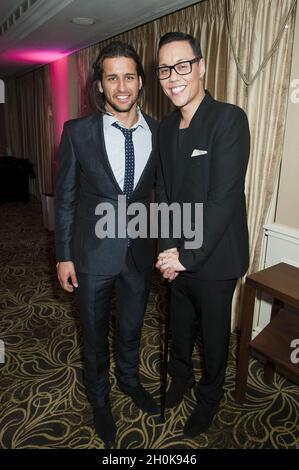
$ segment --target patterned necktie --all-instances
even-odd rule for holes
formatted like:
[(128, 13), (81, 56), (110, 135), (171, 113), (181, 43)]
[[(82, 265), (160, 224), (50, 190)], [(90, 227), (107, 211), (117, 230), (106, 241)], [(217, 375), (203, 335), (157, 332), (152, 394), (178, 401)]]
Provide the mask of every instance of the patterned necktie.
[[(126, 196), (128, 202), (132, 195), (134, 187), (135, 160), (134, 153), (133, 138), (132, 134), (137, 128), (132, 129), (128, 129), (121, 127), (118, 123), (114, 122), (112, 125), (116, 128), (120, 130), (123, 134), (125, 138), (125, 168), (124, 183), (123, 192)], [(128, 246), (132, 245), (132, 240), (128, 237)]]
[(134, 187), (135, 160), (134, 153), (133, 139), (132, 133), (138, 128), (131, 129), (127, 129), (121, 126), (116, 122), (111, 125), (120, 130), (123, 134), (125, 138), (125, 168), (124, 183), (123, 192), (127, 197), (128, 202), (132, 195)]

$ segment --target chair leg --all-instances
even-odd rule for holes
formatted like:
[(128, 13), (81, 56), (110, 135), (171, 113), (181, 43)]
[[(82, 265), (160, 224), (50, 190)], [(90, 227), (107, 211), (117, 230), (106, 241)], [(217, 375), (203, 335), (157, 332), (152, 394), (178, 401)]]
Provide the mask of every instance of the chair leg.
[(284, 308), (284, 302), (283, 302), (278, 299), (274, 298), (273, 300), (271, 312), (271, 319), (272, 321), (282, 308)]
[(241, 331), (240, 346), (238, 358), (238, 362), (236, 379), (235, 396), (236, 401), (240, 403), (244, 401), (246, 393), (249, 358), (249, 350), (248, 345), (251, 339), (255, 297), (256, 291), (253, 287), (248, 284), (245, 284), (245, 288), (243, 302), (243, 308), (241, 324)]

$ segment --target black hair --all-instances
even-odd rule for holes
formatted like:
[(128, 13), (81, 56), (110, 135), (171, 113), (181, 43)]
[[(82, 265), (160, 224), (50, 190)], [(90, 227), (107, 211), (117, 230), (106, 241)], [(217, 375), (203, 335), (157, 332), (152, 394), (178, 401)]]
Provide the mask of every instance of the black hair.
[(165, 45), (166, 44), (177, 41), (188, 41), (196, 57), (202, 58), (201, 48), (199, 42), (192, 36), (186, 33), (180, 32), (168, 32), (160, 38), (158, 49), (158, 54), (161, 48), (161, 47)]

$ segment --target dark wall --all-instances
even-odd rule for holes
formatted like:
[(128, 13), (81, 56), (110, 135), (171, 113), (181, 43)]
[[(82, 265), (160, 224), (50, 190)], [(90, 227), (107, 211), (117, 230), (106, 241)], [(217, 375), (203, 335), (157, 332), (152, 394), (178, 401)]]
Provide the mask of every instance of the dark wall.
[(6, 155), (6, 139), (5, 124), (4, 105), (5, 104), (0, 103), (0, 156), (2, 155)]

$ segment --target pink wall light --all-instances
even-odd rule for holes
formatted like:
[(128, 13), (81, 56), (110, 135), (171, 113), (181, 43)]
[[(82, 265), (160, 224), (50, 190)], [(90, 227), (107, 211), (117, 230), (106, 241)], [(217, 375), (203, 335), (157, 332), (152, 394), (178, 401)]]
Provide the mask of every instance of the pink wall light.
[(10, 62), (15, 62), (36, 63), (45, 64), (54, 61), (59, 60), (67, 54), (57, 50), (48, 50), (20, 49), (18, 50), (13, 50), (2, 54), (2, 58)]
[(58, 149), (60, 141), (63, 128), (64, 122), (69, 119), (69, 106), (68, 79), (68, 59), (66, 55), (65, 57), (59, 60), (50, 63), (50, 68), (51, 90), (53, 110), (55, 135), (55, 162), (57, 161), (58, 155)]

